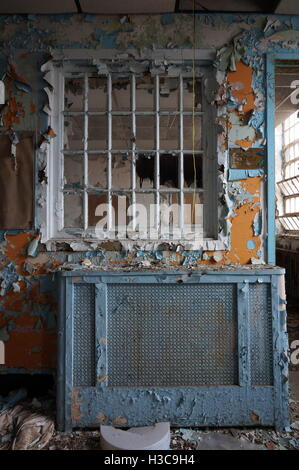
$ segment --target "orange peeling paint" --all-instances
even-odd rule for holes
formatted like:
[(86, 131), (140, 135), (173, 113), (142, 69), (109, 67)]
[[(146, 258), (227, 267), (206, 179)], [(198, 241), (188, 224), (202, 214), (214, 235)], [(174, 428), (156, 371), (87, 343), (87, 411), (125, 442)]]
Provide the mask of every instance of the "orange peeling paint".
[(31, 114), (35, 114), (36, 112), (36, 104), (32, 102), (31, 102), (30, 106), (30, 110)]
[(7, 106), (4, 108), (7, 110), (3, 115), (3, 119), (4, 125), (7, 129), (12, 128), (14, 124), (19, 124), (20, 122), (20, 117), (24, 117), (24, 109), (22, 103), (16, 101), (15, 97), (10, 94), (8, 100)]
[[(240, 104), (245, 97), (248, 102), (244, 105), (243, 112), (245, 113), (255, 108), (254, 103), (255, 98), (254, 93), (252, 87), (252, 80), (253, 72), (252, 68), (246, 65), (242, 62), (236, 62), (236, 72), (228, 72), (228, 82), (232, 87), (231, 92), (233, 96), (237, 98)], [(235, 89), (234, 87), (240, 88), (239, 87), (240, 84), (241, 89)]]
[[(236, 216), (230, 219), (232, 223), (231, 232), (231, 244), (232, 248), (227, 257), (232, 263), (249, 264), (252, 257), (258, 258), (257, 252), (261, 246), (261, 241), (260, 237), (254, 235), (253, 228), (254, 217), (260, 208), (256, 203), (260, 201), (260, 189), (261, 177), (244, 179), (241, 183), (245, 190), (253, 195), (253, 201), (242, 205), (235, 209)], [(247, 248), (247, 243), (249, 239), (255, 242), (255, 248), (251, 250)]]
[(258, 176), (256, 177), (252, 177), (245, 180), (241, 180), (241, 184), (245, 190), (253, 195), (255, 195), (259, 200), (260, 186), (262, 179), (262, 177)]
[(240, 140), (235, 141), (235, 144), (243, 148), (247, 148), (252, 147), (253, 143), (254, 142), (248, 139), (242, 139)]
[(36, 369), (42, 369), (55, 368), (56, 364), (56, 333), (43, 330), (36, 331), (22, 328), (24, 329), (9, 331), (10, 339), (5, 344), (5, 354), (6, 362), (5, 367)]
[(34, 237), (30, 233), (22, 232), (18, 234), (7, 234), (6, 237), (7, 242), (6, 247), (6, 256), (9, 262), (13, 261), (15, 266), (18, 273), (23, 273), (23, 265), (27, 257), (27, 247), (29, 243)]
[(16, 80), (23, 83), (29, 84), (28, 80), (24, 77), (18, 74), (16, 70), (16, 66), (13, 64), (9, 64), (7, 71), (7, 75), (13, 80)]

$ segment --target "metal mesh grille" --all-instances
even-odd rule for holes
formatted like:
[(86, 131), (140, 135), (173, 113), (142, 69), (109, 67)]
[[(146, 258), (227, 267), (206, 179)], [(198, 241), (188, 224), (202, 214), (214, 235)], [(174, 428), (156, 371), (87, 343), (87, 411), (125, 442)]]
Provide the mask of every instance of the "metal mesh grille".
[(199, 285), (173, 284), (136, 284), (132, 285), (122, 284), (109, 284), (108, 290), (108, 368), (109, 386), (163, 386), (232, 385), (237, 383), (237, 362), (236, 347), (237, 323), (235, 286), (231, 284), (203, 284)]
[(249, 288), (249, 304), (250, 338), (251, 385), (273, 385), (273, 369), (272, 346), (272, 321), (270, 285), (266, 284), (251, 284)]
[(90, 284), (74, 285), (74, 306), (73, 329), (74, 344), (73, 345), (74, 350), (73, 357), (73, 386), (95, 386), (95, 300), (94, 285)]

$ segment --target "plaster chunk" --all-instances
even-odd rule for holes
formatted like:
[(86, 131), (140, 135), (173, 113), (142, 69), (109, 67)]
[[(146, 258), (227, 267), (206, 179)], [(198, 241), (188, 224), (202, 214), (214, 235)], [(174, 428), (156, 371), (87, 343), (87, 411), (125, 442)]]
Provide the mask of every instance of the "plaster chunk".
[(168, 450), (170, 443), (170, 422), (164, 422), (158, 423), (153, 426), (131, 428), (126, 431), (109, 426), (100, 425), (101, 439), (101, 448), (104, 450)]

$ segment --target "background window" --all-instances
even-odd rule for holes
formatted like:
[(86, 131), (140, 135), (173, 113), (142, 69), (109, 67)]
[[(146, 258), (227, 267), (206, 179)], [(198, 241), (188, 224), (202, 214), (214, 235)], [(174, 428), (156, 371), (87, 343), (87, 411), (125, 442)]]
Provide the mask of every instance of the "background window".
[(282, 121), (280, 130), (281, 134), (282, 156), (283, 166), (282, 171), (283, 179), (277, 183), (279, 187), (283, 197), (283, 213), (280, 220), (286, 230), (299, 230), (299, 124), (298, 111), (296, 110), (286, 119)]

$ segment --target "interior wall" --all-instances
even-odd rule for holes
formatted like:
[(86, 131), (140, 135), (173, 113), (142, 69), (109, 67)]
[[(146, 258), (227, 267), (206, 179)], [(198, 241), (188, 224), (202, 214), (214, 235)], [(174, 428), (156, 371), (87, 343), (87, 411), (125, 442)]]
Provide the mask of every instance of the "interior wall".
[(38, 208), (45, 204), (42, 195), (47, 182), (47, 171), (40, 160), (40, 145), (46, 146), (57, 130), (47, 128), (52, 124), (50, 119), (49, 84), (41, 66), (51, 58), (52, 49), (107, 49), (118, 50), (121, 56), (128, 49), (137, 53), (148, 49), (197, 48), (218, 50), (216, 66), (218, 84), (212, 98), (217, 107), (218, 155), (222, 155), (218, 169), (218, 185), (224, 188), (224, 198), (218, 202), (218, 211), (225, 222), (226, 235), (229, 240), (229, 249), (218, 251), (212, 242), (210, 250), (186, 251), (180, 247), (167, 244), (154, 251), (133, 249), (128, 251), (118, 242), (105, 241), (93, 246), (91, 250), (78, 242), (56, 244), (56, 251), (47, 251), (46, 246), (38, 242), (42, 222), (35, 213), (35, 229), (0, 230), (0, 340), (5, 342), (6, 364), (0, 367), (1, 372), (29, 371), (34, 372), (55, 370), (56, 330), (57, 310), (53, 272), (67, 265), (93, 264), (116, 269), (132, 267), (153, 268), (178, 266), (189, 267), (204, 264), (214, 265), (259, 264), (265, 261), (265, 222), (264, 183), (265, 127), (265, 54), (269, 51), (297, 50), (299, 17), (290, 16), (222, 15), (196, 15), (196, 37), (193, 43), (193, 19), (191, 15), (173, 14), (142, 16), (109, 17), (77, 15), (13, 15), (0, 17), (0, 77), (5, 77), (7, 105), (0, 109), (2, 116), (2, 133), (10, 134), (13, 142), (13, 133), (33, 132), (36, 144), (36, 184), (35, 201)]

